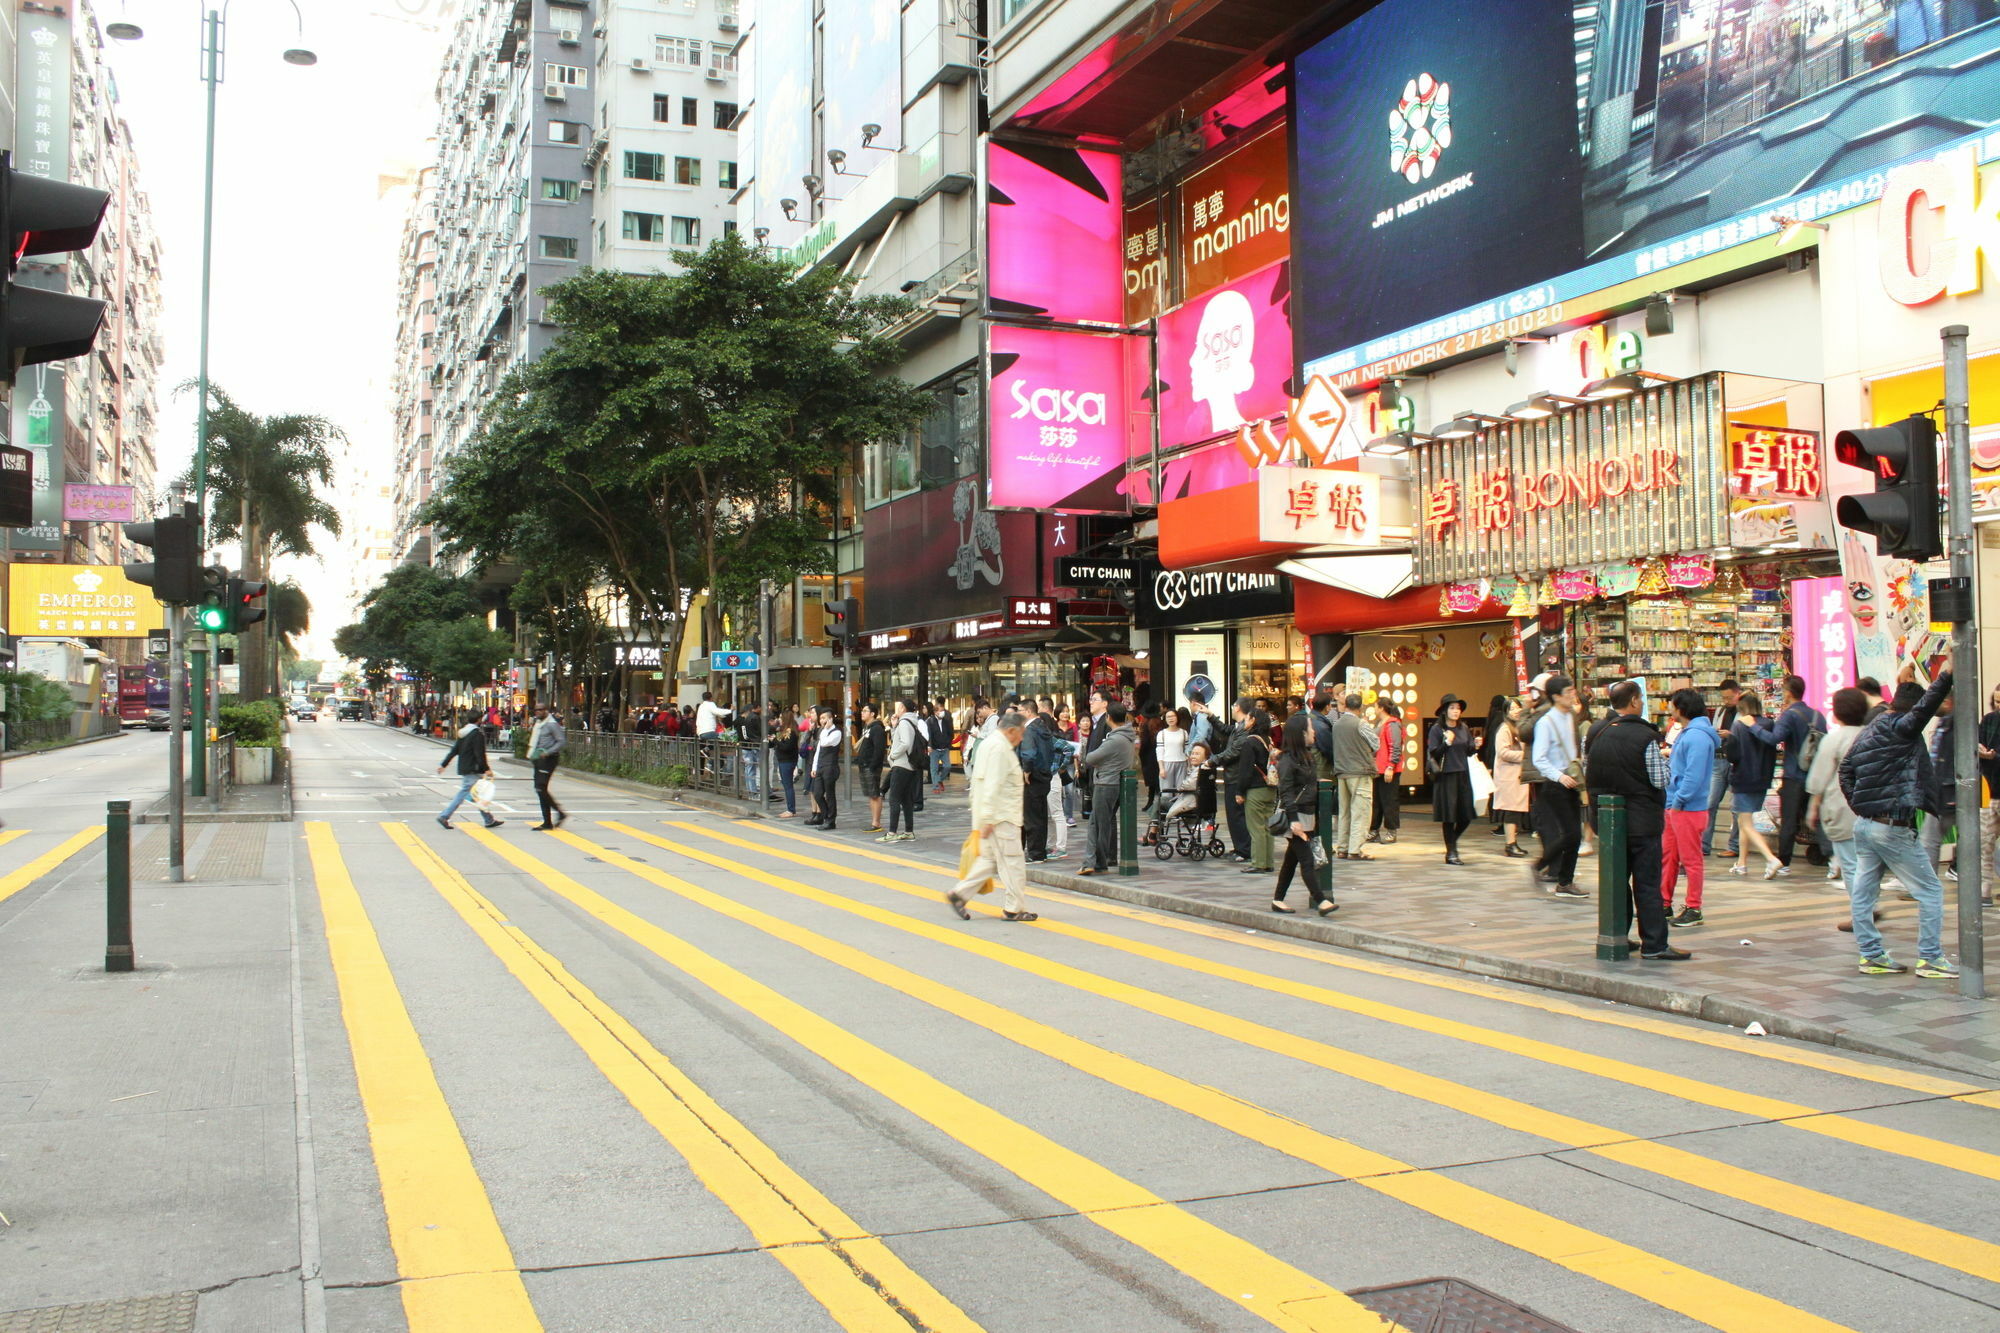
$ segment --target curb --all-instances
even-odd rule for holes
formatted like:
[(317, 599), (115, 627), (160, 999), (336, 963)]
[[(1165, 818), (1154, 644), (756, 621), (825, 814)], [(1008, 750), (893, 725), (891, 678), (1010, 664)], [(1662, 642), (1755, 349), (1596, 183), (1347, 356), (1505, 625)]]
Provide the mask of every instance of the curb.
[(1432, 944), (1418, 939), (1333, 924), (1325, 919), (1304, 919), (1141, 888), (1114, 875), (1088, 877), (1031, 868), (1026, 878), (1035, 883), (1241, 927), (1411, 962), (1693, 1018), (1739, 1029), (1755, 1020), (1772, 1035), (1904, 1062), (1925, 1065), (2000, 1083), (2000, 1067), (1932, 1052), (1905, 1042), (1869, 1037), (1829, 1025), (1802, 1020), (1742, 999), (1546, 963), (1538, 963)]
[(61, 752), (71, 748), (125, 737), (129, 733), (122, 729), (96, 736), (71, 739), (61, 743), (35, 749), (11, 750), (0, 753), (0, 761), (12, 761), (17, 759)]

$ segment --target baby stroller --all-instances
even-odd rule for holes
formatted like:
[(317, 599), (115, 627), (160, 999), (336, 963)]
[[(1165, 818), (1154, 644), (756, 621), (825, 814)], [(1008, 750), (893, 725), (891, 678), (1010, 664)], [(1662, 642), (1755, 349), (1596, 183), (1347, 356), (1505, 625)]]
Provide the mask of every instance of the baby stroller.
[(1225, 849), (1216, 829), (1217, 797), (1215, 773), (1202, 767), (1192, 772), (1193, 790), (1185, 787), (1163, 814), (1157, 808), (1147, 834), (1158, 860), (1170, 860), (1176, 853), (1198, 862), (1206, 856), (1221, 856)]

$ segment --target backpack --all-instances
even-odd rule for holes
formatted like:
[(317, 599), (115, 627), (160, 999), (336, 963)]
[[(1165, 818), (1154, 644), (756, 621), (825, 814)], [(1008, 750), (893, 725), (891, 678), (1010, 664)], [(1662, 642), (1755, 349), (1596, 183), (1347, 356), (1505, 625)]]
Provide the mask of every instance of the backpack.
[(1539, 783), (1547, 779), (1533, 761), (1533, 733), (1537, 724), (1550, 710), (1543, 706), (1539, 706), (1526, 714), (1517, 724), (1517, 731), (1522, 752), (1522, 758), (1519, 769), (1521, 781), (1528, 783)]
[(1826, 733), (1824, 717), (1815, 710), (1810, 710), (1811, 720), (1807, 736), (1800, 744), (1797, 766), (1802, 773), (1809, 773)]
[(930, 742), (920, 718), (906, 717), (905, 721), (910, 723), (913, 736), (908, 752), (908, 757), (913, 769), (920, 773), (927, 771), (928, 758), (930, 751)]

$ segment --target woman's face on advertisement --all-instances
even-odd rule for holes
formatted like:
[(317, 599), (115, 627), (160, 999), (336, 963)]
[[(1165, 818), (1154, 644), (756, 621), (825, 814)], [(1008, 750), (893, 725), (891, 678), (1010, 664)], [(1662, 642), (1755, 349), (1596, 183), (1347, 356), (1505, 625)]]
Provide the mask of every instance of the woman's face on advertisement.
[(1849, 580), (1847, 584), (1848, 610), (1857, 627), (1864, 632), (1872, 632), (1876, 627), (1879, 616), (1874, 589), (1867, 581)]

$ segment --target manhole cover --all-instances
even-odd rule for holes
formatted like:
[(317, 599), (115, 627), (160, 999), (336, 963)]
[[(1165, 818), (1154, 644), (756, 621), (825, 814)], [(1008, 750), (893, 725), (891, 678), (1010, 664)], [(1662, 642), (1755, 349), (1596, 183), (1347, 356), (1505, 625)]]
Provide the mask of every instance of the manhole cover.
[(1411, 1333), (1577, 1333), (1566, 1327), (1461, 1279), (1434, 1278), (1349, 1291), (1348, 1295), (1367, 1308), (1390, 1319)]
[(0, 1333), (191, 1333), (195, 1325), (197, 1292), (187, 1291), (167, 1294), (0, 1313)]

